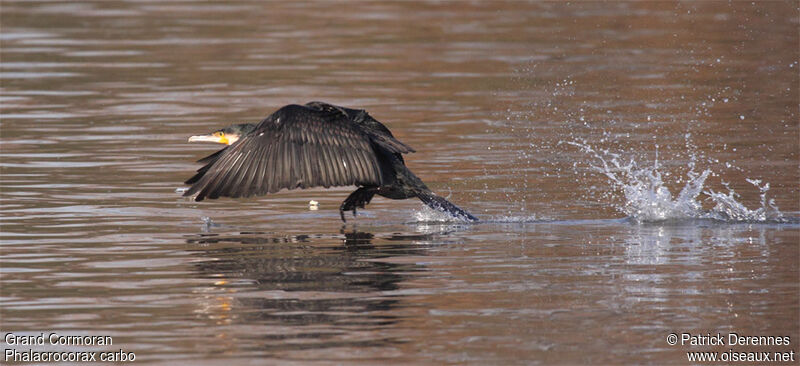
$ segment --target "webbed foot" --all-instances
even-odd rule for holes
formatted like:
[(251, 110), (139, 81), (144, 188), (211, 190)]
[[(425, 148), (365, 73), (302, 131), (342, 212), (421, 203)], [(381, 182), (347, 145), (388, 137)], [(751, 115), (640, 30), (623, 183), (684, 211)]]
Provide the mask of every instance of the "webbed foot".
[(371, 200), (377, 190), (377, 187), (361, 187), (353, 192), (344, 200), (339, 209), (341, 218), (343, 222), (346, 222), (344, 211), (352, 211), (355, 218), (357, 214), (357, 208), (364, 208)]

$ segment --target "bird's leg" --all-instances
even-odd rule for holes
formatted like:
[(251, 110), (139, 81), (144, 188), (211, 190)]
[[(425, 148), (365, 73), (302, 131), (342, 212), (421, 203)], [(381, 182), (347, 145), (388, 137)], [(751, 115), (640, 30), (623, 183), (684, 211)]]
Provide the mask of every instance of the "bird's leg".
[(343, 222), (346, 222), (344, 214), (345, 211), (352, 211), (355, 218), (357, 212), (357, 208), (364, 208), (371, 200), (374, 195), (377, 191), (378, 187), (360, 187), (349, 195), (343, 202), (340, 207), (340, 216)]

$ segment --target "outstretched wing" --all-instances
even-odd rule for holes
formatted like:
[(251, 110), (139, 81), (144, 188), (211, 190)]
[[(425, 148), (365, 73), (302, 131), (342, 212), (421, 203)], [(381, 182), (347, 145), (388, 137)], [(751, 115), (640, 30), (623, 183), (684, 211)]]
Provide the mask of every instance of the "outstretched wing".
[(358, 185), (380, 185), (384, 181), (375, 148), (382, 143), (373, 139), (345, 115), (333, 111), (319, 110), (297, 105), (289, 105), (278, 110), (259, 124), (254, 131), (241, 138), (234, 144), (202, 160), (208, 164), (199, 169), (196, 175), (185, 182), (193, 186), (183, 195), (188, 196), (197, 194), (195, 200), (200, 201), (207, 197), (213, 199), (221, 196), (242, 197), (272, 193), (285, 189)]

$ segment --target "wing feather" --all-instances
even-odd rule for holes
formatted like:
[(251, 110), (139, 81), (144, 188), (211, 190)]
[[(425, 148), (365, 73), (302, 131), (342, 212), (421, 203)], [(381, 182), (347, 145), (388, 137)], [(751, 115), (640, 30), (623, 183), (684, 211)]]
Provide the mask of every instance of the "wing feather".
[(361, 164), (359, 162), (358, 153), (354, 151), (348, 151), (345, 155), (347, 159), (349, 167), (350, 165), (351, 176), (350, 178), (354, 183), (361, 180), (362, 172)]
[(320, 185), (326, 188), (330, 187), (329, 183), (327, 183), (331, 181), (331, 174), (326, 162), (328, 158), (326, 146), (322, 145), (317, 145), (318, 152), (316, 164), (320, 172)]
[(231, 197), (241, 197), (252, 190), (249, 185), (250, 180), (258, 166), (254, 164), (245, 163), (248, 161), (255, 158), (254, 153), (257, 150), (249, 150), (244, 154), (240, 168), (241, 172), (236, 176), (232, 182)]
[(270, 189), (270, 193), (277, 192), (282, 184), (283, 176), (283, 167), (284, 163), (282, 154), (283, 150), (283, 141), (278, 139), (273, 147), (272, 152), (268, 158), (273, 162), (274, 166), (273, 170), (271, 172), (272, 176)]
[(280, 188), (289, 188), (292, 175), (292, 165), (290, 153), (290, 141), (284, 140), (281, 147), (281, 156), (278, 158), (282, 160), (282, 172), (280, 176)]
[(270, 169), (268, 173), (270, 177), (269, 180), (269, 184), (268, 193), (272, 193), (277, 192), (280, 185), (279, 181), (282, 170), (282, 160), (276, 157), (279, 150), (281, 140), (277, 142), (269, 146), (269, 154), (267, 158), (271, 164)]
[(303, 183), (302, 188), (308, 188), (314, 186), (314, 175), (311, 162), (310, 155), (310, 147), (305, 147), (305, 149), (299, 148), (298, 147), (298, 151), (301, 157), (303, 169), (304, 174), (302, 179)]
[(332, 182), (336, 181), (337, 177), (337, 173), (332, 163), (332, 157), (333, 153), (331, 147), (327, 145), (322, 145), (321, 148), (323, 151), (323, 158), (321, 162), (323, 164), (327, 174), (328, 179), (323, 184), (325, 188), (331, 187)]
[(347, 172), (347, 181), (355, 185), (357, 173), (356, 167), (352, 158), (352, 151), (348, 150), (343, 155), (341, 158)]
[(259, 146), (257, 155), (258, 159), (256, 163), (258, 166), (258, 172), (254, 178), (254, 183), (253, 181), (254, 189), (252, 194), (257, 195), (262, 195), (267, 193), (269, 188), (268, 189), (269, 160), (267, 159), (268, 155), (268, 150), (269, 146)]
[(256, 160), (252, 164), (248, 164), (248, 169), (243, 178), (237, 191), (240, 197), (248, 197), (254, 194), (258, 189), (256, 181), (262, 167), (260, 160), (263, 156), (259, 154), (259, 149), (255, 149), (250, 151), (250, 159)]
[(221, 196), (230, 196), (229, 192), (234, 187), (229, 182), (237, 175), (241, 167), (241, 163), (243, 162), (242, 155), (243, 155), (241, 151), (236, 151), (231, 157), (230, 168), (226, 171), (220, 172), (219, 177), (219, 183), (212, 191), (210, 198), (217, 198)]
[(370, 176), (373, 171), (370, 167), (372, 166), (377, 167), (377, 162), (374, 156), (369, 156), (362, 151), (357, 151), (361, 156), (358, 162), (361, 162), (360, 166), (362, 174), (362, 179), (365, 179)]

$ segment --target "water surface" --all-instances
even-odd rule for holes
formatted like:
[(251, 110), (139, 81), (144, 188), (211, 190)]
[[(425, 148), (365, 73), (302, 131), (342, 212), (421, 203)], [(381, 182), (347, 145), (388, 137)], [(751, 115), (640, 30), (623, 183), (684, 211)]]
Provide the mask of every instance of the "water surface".
[[(684, 364), (687, 351), (731, 349), (668, 345), (665, 338), (672, 332), (791, 336), (789, 347), (739, 347), (734, 350), (800, 351), (800, 276), (798, 76), (800, 11), (793, 2), (619, 3), (377, 3), (125, 2), (2, 2), (0, 79), (0, 204), (2, 208), (0, 317), (2, 332), (112, 335), (116, 349), (135, 352), (137, 362), (212, 364), (246, 363), (599, 364)], [(284, 192), (256, 199), (191, 202), (175, 192), (216, 146), (186, 143), (187, 137), (239, 122), (256, 122), (282, 105), (313, 100), (364, 108), (419, 152), (407, 156), (407, 165), (433, 189), (485, 221), (474, 225), (442, 220), (414, 200), (394, 201), (378, 198), (344, 226), (336, 210), (351, 188)], [(308, 211), (310, 199), (321, 202), (319, 211)]]

